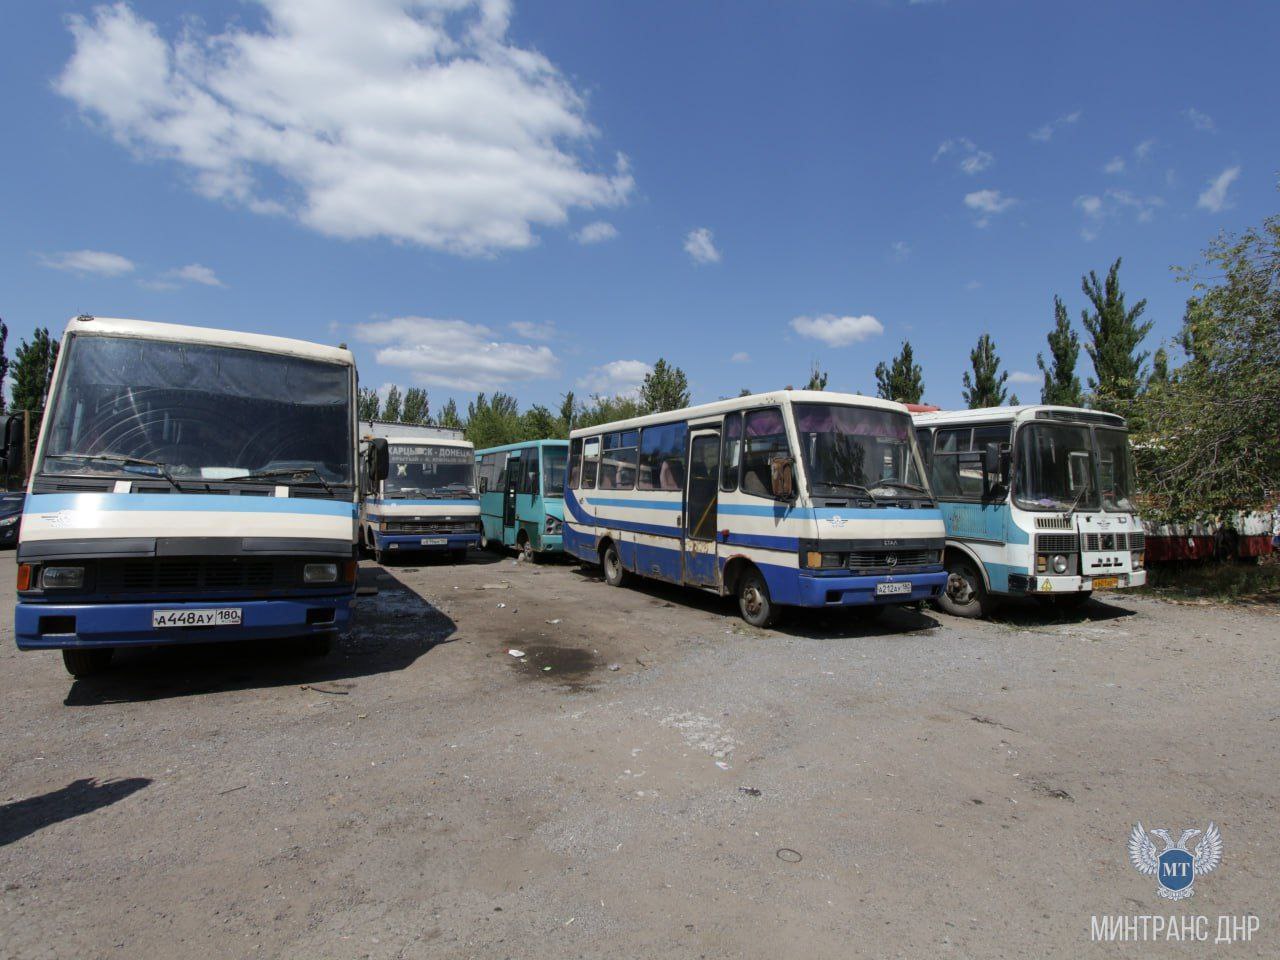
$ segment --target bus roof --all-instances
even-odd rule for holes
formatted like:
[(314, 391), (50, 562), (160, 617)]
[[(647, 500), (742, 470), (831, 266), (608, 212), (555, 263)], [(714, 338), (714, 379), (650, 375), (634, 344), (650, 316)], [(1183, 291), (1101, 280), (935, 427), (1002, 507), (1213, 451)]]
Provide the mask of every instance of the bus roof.
[[(389, 445), (416, 446), (438, 446), (468, 448), (474, 449), (472, 442), (461, 439), (438, 437), (408, 436), (392, 436), (383, 437)], [(362, 437), (362, 442), (367, 442), (368, 437)]]
[(119, 318), (104, 318), (81, 315), (68, 321), (66, 334), (109, 336), (202, 344), (254, 350), (354, 366), (354, 358), (350, 350), (295, 339), (212, 328)]
[(779, 390), (771, 392), (737, 397), (700, 405), (573, 430), (571, 437), (585, 436), (622, 429), (631, 429), (657, 424), (687, 420), (692, 421), (740, 410), (770, 405), (788, 405), (794, 403), (824, 403), (891, 411), (906, 414), (907, 410), (902, 404), (869, 396), (828, 391), (794, 390)]
[(922, 413), (913, 414), (913, 420), (917, 426), (937, 426), (960, 424), (1023, 421), (1033, 419), (1063, 419), (1112, 424), (1119, 426), (1125, 426), (1125, 419), (1118, 415), (1096, 410), (1041, 404), (1020, 405)]
[(504, 452), (537, 447), (568, 447), (568, 440), (550, 438), (546, 439), (531, 440), (491, 447), (476, 451), (477, 455), (483, 455), (491, 453)]

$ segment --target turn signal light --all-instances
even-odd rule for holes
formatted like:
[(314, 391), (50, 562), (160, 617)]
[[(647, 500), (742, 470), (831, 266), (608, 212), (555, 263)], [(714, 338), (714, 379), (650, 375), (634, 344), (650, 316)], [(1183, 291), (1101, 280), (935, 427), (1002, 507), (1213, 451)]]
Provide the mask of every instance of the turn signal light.
[(357, 575), (358, 563), (354, 560), (348, 560), (343, 563), (342, 570), (343, 581), (348, 583), (355, 582)]
[(30, 590), (33, 582), (33, 566), (29, 564), (19, 564), (17, 568), (16, 589), (20, 591)]

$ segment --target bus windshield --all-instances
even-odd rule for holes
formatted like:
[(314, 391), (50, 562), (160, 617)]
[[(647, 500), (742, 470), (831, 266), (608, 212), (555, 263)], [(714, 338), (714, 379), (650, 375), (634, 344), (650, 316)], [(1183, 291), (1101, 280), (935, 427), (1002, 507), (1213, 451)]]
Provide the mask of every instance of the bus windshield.
[(544, 496), (553, 497), (563, 497), (568, 448), (562, 447), (543, 446), (542, 450), (543, 464), (543, 490)]
[(1104, 510), (1116, 512), (1135, 512), (1137, 507), (1133, 499), (1133, 471), (1127, 433), (1122, 430), (1095, 427), (1094, 434), (1096, 439), (1101, 493)]
[(384, 495), (389, 498), (403, 498), (426, 495), (437, 497), (471, 497), (474, 493), (474, 451), (469, 447), (428, 444), (402, 444), (390, 443), (389, 448), (389, 471), (384, 483)]
[(1087, 425), (1063, 423), (1036, 422), (1018, 430), (1014, 458), (1017, 465), (1013, 496), (1020, 507), (1033, 510), (1069, 511), (1074, 508), (1097, 509), (1099, 502), (1097, 486), (1094, 480), (1094, 446), (1091, 431)]
[(912, 422), (908, 414), (894, 411), (844, 405), (803, 403), (793, 406), (804, 466), (811, 493), (824, 496), (848, 496), (850, 492), (868, 494), (876, 499), (930, 496), (915, 448)]
[(39, 472), (62, 475), (172, 478), (216, 481), (270, 474), (276, 484), (351, 484), (352, 472), (352, 369), (347, 365), (234, 347), (139, 338), (75, 335), (66, 339), (61, 378), (52, 397)]

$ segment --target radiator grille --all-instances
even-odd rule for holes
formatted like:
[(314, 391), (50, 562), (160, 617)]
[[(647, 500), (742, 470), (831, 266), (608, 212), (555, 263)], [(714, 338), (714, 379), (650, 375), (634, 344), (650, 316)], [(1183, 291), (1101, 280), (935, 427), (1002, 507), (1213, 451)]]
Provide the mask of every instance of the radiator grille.
[(115, 594), (195, 593), (202, 591), (237, 591), (251, 593), (303, 585), (302, 569), (307, 560), (303, 558), (177, 558), (138, 558), (103, 560), (96, 564), (96, 582), (93, 589), (98, 593)]
[(1116, 533), (1092, 533), (1086, 534), (1085, 549), (1089, 551), (1122, 551), (1126, 550), (1141, 551), (1145, 549), (1145, 534), (1141, 532), (1126, 533), (1121, 531)]
[(474, 532), (478, 530), (480, 525), (478, 519), (466, 519), (462, 520), (390, 520), (384, 521), (385, 532), (392, 533), (457, 533)]
[[(903, 551), (881, 550), (879, 551), (857, 551), (849, 554), (849, 568), (854, 569), (865, 569), (869, 568), (888, 569), (899, 567), (928, 565), (939, 563), (938, 552), (933, 550), (907, 550)], [(892, 563), (888, 562), (891, 555), (894, 559)]]
[(1043, 554), (1070, 553), (1079, 552), (1079, 540), (1076, 534), (1055, 534), (1041, 535), (1036, 537), (1036, 551)]
[(1072, 523), (1070, 517), (1048, 516), (1049, 517), (1037, 516), (1035, 519), (1035, 527), (1039, 530), (1072, 530)]

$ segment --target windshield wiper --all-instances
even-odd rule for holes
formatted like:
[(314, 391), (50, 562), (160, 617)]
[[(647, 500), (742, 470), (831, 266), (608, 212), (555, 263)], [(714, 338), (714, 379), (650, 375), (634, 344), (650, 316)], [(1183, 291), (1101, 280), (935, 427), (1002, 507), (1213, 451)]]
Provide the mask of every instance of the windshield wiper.
[(284, 468), (252, 472), (241, 475), (225, 478), (225, 480), (234, 482), (239, 481), (250, 481), (267, 479), (279, 477), (293, 477), (310, 474), (322, 485), (327, 493), (332, 493), (333, 489), (316, 467), (300, 467), (296, 468)]
[(824, 486), (862, 491), (865, 495), (873, 504), (878, 503), (877, 499), (868, 487), (859, 484), (846, 482), (830, 481), (822, 480), (814, 482)]
[(1069, 515), (1073, 513), (1080, 502), (1084, 495), (1090, 491), (1090, 486), (1086, 483), (1081, 489), (1074, 499), (1067, 511)]
[(104, 462), (155, 468), (175, 489), (182, 490), (182, 486), (178, 483), (167, 465), (158, 461), (127, 455), (109, 453), (95, 454), (59, 453), (47, 455), (58, 459), (71, 459), (89, 462)]
[(880, 480), (877, 485), (917, 491), (927, 497), (931, 495), (925, 487), (920, 485), (902, 481), (892, 480)]

